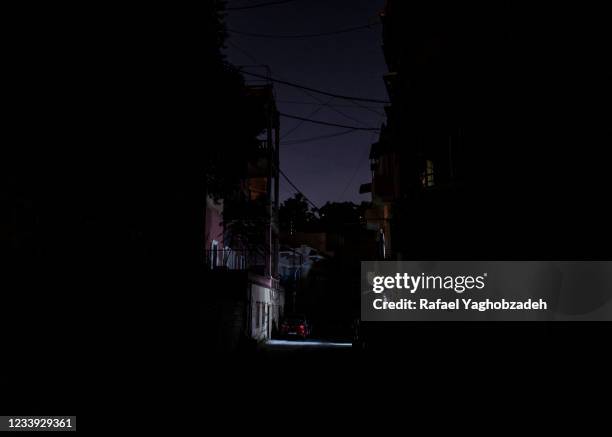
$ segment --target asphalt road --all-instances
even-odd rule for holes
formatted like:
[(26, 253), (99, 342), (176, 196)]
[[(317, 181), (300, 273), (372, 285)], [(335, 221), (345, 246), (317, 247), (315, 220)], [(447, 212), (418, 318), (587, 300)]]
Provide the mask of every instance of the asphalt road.
[(351, 343), (344, 343), (321, 340), (307, 339), (309, 340), (270, 340), (261, 347), (261, 352), (269, 356), (282, 355), (299, 355), (306, 354), (311, 355), (315, 354), (338, 355), (345, 355), (350, 353), (352, 347)]

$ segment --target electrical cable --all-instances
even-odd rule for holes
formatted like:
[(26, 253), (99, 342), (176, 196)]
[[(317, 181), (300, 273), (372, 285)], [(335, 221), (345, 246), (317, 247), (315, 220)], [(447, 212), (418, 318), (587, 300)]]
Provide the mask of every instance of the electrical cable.
[(353, 128), (346, 130), (330, 134), (307, 138), (283, 142), (283, 145), (291, 145), (304, 143), (313, 142), (318, 140), (331, 138), (344, 135), (349, 133), (356, 132)]
[(316, 205), (301, 191), (280, 168), (278, 168), (279, 172), (286, 180), (298, 193), (302, 195), (307, 202), (317, 211), (319, 210), (318, 206)]
[(306, 118), (288, 114), (278, 112), (280, 116), (293, 119), (306, 121), (311, 123), (329, 126), (339, 127), (348, 129), (368, 131), (380, 131), (380, 128), (368, 127), (363, 127), (351, 126), (333, 123), (326, 122), (318, 120), (314, 120)]
[[(339, 202), (342, 198), (352, 183), (358, 172), (363, 158), (363, 155), (361, 155), (358, 160), (357, 165), (351, 177), (338, 198), (337, 202)], [(365, 157), (368, 158), (369, 156), (369, 152), (371, 147), (371, 143), (374, 141), (376, 134), (374, 131), (370, 139), (370, 144), (366, 145), (368, 146), (365, 151)]]
[(261, 38), (278, 39), (296, 39), (318, 37), (334, 35), (352, 32), (354, 31), (366, 29), (371, 29), (373, 25), (369, 23), (368, 25), (364, 25), (341, 29), (334, 31), (306, 34), (285, 35), (273, 34), (262, 34), (240, 31), (239, 30), (227, 29), (227, 32), (239, 35)]
[(259, 74), (243, 71), (241, 71), (242, 74), (268, 80), (272, 82), (278, 83), (293, 87), (302, 89), (340, 99), (348, 100), (353, 101), (361, 101), (375, 103), (379, 103), (388, 104), (391, 102), (382, 100), (349, 96), (342, 95), (320, 90), (286, 81), (264, 76)]
[[(283, 135), (282, 135), (280, 139), (281, 141), (283, 140), (294, 132), (304, 123), (305, 123), (305, 120), (300, 120), (296, 125)], [(322, 105), (317, 108), (307, 115), (306, 118), (310, 118), (311, 117), (320, 111), (324, 106)], [(333, 97), (329, 99), (327, 103), (331, 102), (333, 99)]]
[[(323, 103), (312, 102), (289, 100), (278, 99), (277, 102), (280, 103), (294, 104), (307, 105), (320, 105)], [(332, 107), (342, 107), (346, 108), (348, 107), (352, 109), (353, 105), (347, 104), (328, 104), (327, 106), (331, 108)], [(368, 106), (364, 105), (364, 107), (371, 108), (375, 108), (375, 106)]]
[(238, 7), (232, 7), (226, 8), (226, 10), (231, 11), (235, 11), (251, 9), (270, 6), (283, 4), (295, 1), (296, 0), (279, 0), (279, 1), (260, 3), (246, 6)]

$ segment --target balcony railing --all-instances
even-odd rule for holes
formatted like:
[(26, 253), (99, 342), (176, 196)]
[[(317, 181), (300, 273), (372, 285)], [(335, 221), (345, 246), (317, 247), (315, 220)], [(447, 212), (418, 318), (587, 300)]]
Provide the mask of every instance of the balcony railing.
[(248, 270), (260, 274), (265, 274), (266, 270), (266, 255), (257, 251), (252, 251), (244, 249), (238, 250), (224, 248), (222, 249), (210, 249), (205, 251), (205, 268), (208, 270)]
[(225, 249), (211, 249), (205, 251), (205, 265), (208, 270), (246, 270), (251, 266), (248, 250), (236, 250), (223, 248)]
[(263, 139), (259, 140), (258, 141), (258, 151), (263, 152), (268, 152), (269, 148), (269, 143), (267, 140)]

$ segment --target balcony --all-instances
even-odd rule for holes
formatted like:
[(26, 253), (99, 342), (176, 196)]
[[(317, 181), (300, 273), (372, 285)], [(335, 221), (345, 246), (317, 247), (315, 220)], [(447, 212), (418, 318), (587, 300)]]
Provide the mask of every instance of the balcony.
[(238, 250), (223, 248), (225, 249), (210, 249), (205, 251), (205, 269), (211, 271), (250, 271), (261, 275), (265, 274), (266, 268), (266, 255), (256, 251), (251, 251), (244, 249)]
[(274, 146), (266, 140), (258, 140), (257, 148), (257, 152), (250, 161), (248, 175), (250, 177), (269, 177), (273, 170), (272, 166), (273, 158), (272, 147)]
[(268, 152), (270, 149), (270, 143), (265, 139), (261, 139), (263, 140), (258, 140), (258, 152), (263, 154)]
[(211, 249), (205, 251), (205, 267), (209, 270), (247, 270), (249, 267), (249, 253), (245, 250), (221, 249)]

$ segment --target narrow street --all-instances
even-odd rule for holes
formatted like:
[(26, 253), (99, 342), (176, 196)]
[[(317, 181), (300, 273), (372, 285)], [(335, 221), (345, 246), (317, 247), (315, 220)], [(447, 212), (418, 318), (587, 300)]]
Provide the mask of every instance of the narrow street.
[(311, 355), (324, 354), (338, 356), (344, 356), (350, 354), (352, 349), (352, 344), (349, 342), (336, 342), (314, 339), (306, 340), (269, 340), (266, 344), (262, 346), (261, 351), (267, 356), (281, 356), (288, 353), (301, 355), (306, 354)]

